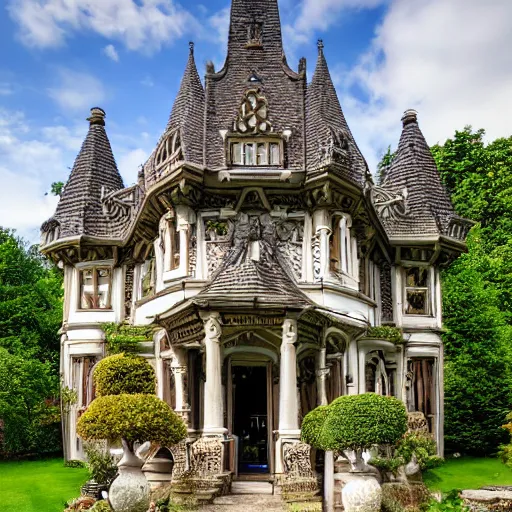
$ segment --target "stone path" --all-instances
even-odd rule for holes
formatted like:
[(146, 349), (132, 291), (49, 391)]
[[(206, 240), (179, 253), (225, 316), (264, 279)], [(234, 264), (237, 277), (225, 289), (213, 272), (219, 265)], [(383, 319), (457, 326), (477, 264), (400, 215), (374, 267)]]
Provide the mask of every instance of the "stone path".
[(264, 482), (234, 482), (232, 486), (232, 494), (215, 499), (213, 504), (205, 506), (200, 509), (201, 512), (249, 512), (253, 511), (264, 512), (286, 512), (286, 506), (279, 495), (272, 495), (272, 488), (271, 484)]

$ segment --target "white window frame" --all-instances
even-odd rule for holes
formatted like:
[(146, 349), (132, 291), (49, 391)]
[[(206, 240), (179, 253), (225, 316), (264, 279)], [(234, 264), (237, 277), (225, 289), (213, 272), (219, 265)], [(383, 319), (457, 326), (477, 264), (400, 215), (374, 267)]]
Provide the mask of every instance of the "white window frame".
[[(266, 137), (258, 138), (242, 138), (230, 138), (228, 141), (227, 153), (229, 165), (240, 167), (256, 167), (261, 168), (272, 167), (283, 167), (284, 163), (284, 148), (283, 141), (279, 138)], [(266, 148), (266, 154), (267, 156), (266, 163), (258, 163), (258, 145), (264, 144)], [(241, 144), (241, 162), (236, 162), (234, 156), (234, 146), (237, 144)], [(253, 163), (247, 163), (246, 160), (247, 149), (250, 145), (252, 148), (254, 155)], [(271, 164), (271, 159), (272, 147), (275, 145), (278, 149), (279, 153), (277, 162), (273, 161)]]
[[(416, 317), (423, 318), (429, 318), (433, 317), (433, 300), (434, 296), (433, 289), (433, 281), (432, 268), (428, 265), (416, 264), (418, 265), (407, 265), (402, 268), (402, 280), (403, 284), (402, 289), (403, 296), (402, 313), (405, 318), (412, 318)], [(426, 291), (425, 306), (426, 311), (424, 314), (416, 313), (407, 313), (407, 294), (408, 290)], [(407, 286), (407, 272), (415, 268), (425, 270), (427, 274), (427, 286)]]

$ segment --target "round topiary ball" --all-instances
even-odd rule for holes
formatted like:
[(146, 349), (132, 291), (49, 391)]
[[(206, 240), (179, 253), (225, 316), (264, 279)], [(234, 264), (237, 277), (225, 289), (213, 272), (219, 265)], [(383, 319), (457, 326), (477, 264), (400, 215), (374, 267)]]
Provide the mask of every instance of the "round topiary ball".
[(407, 432), (407, 413), (404, 404), (399, 400), (393, 397), (382, 396), (372, 393), (359, 395), (339, 397), (329, 405), (329, 412), (324, 423), (318, 444), (325, 450), (340, 451), (347, 449), (368, 448), (375, 444), (394, 444)]
[(320, 442), (323, 427), (330, 410), (328, 405), (322, 405), (311, 411), (304, 417), (301, 429), (301, 440), (312, 447), (318, 449), (322, 449)]
[(140, 394), (133, 395), (123, 394), (105, 396), (95, 399), (80, 418), (77, 425), (77, 433), (83, 440), (107, 440), (113, 443), (123, 439), (133, 447), (133, 443), (151, 441), (163, 446), (173, 446), (187, 437), (187, 428), (182, 419), (173, 411), (169, 405), (154, 395)]
[(148, 361), (141, 357), (122, 354), (116, 354), (108, 357), (99, 362), (94, 371), (93, 377), (96, 388), (96, 394), (98, 397), (111, 395), (130, 394), (155, 394), (156, 390), (156, 376), (153, 368)]

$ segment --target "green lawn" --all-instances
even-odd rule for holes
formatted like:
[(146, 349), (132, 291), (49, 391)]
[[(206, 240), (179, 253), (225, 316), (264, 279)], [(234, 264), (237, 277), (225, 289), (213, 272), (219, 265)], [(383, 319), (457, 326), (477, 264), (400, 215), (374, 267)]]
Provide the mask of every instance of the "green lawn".
[(512, 470), (507, 467), (498, 459), (484, 458), (473, 458), (465, 457), (456, 459), (448, 459), (444, 465), (433, 470), (429, 471), (424, 474), (424, 481), (431, 490), (439, 490), (443, 492), (448, 492), (454, 489), (478, 489), (483, 486), (494, 485), (512, 485)]
[(0, 512), (62, 512), (66, 501), (71, 498), (77, 497), (80, 493), (80, 487), (88, 478), (87, 469), (65, 468), (62, 459), (50, 459), (39, 461), (7, 462), (0, 462)]

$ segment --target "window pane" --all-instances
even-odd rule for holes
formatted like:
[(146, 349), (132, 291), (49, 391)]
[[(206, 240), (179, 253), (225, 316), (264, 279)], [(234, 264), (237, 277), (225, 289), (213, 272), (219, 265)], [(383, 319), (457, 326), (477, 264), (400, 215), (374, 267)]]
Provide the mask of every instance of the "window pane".
[(255, 159), (255, 149), (253, 144), (245, 144), (245, 165), (254, 165), (256, 164)]
[(94, 269), (89, 269), (87, 270), (81, 271), (81, 294), (80, 305), (81, 309), (93, 309), (97, 308), (97, 299), (94, 288)]
[(270, 164), (273, 165), (279, 165), (280, 163), (280, 151), (279, 144), (274, 143), (270, 143)]
[(406, 286), (415, 287), (428, 287), (428, 268), (411, 268), (406, 270)]
[(428, 314), (427, 307), (427, 290), (407, 289), (406, 292), (406, 308), (405, 313), (411, 315), (424, 315)]
[(171, 270), (179, 269), (180, 265), (180, 232), (176, 230), (175, 226), (172, 226), (172, 241), (171, 264)]
[(242, 151), (242, 144), (240, 143), (235, 143), (233, 144), (232, 145), (232, 163), (236, 164), (241, 165), (243, 164)]
[(260, 143), (258, 144), (257, 153), (257, 164), (260, 165), (268, 165), (268, 147), (266, 143)]
[(110, 269), (98, 269), (98, 303), (97, 307), (100, 309), (105, 309), (110, 308)]

